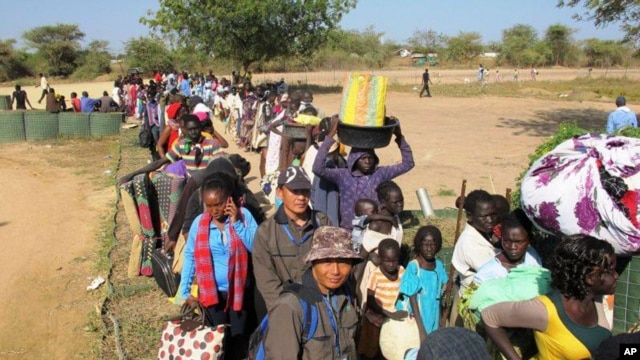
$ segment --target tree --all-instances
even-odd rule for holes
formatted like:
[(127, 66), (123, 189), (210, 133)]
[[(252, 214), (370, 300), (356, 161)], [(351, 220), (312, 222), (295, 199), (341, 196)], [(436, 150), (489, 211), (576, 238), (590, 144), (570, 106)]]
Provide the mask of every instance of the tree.
[(77, 79), (92, 79), (100, 75), (110, 73), (111, 69), (110, 62), (112, 57), (108, 51), (109, 42), (105, 40), (94, 40), (84, 49), (80, 53), (78, 62), (80, 65), (73, 74), (73, 77)]
[(581, 14), (575, 13), (573, 18), (577, 20), (582, 20), (593, 21), (596, 27), (603, 27), (614, 22), (622, 22), (621, 28), (625, 33), (625, 41), (629, 41), (640, 42), (640, 2), (633, 0), (610, 0), (606, 1), (586, 0), (558, 0), (557, 7), (569, 7), (573, 8), (581, 5), (587, 10)]
[(73, 24), (58, 24), (54, 25), (48, 25), (34, 28), (23, 33), (23, 37), (28, 47), (37, 50), (39, 56), (43, 57), (46, 62), (47, 72), (52, 75), (61, 75), (66, 76), (72, 73), (77, 66), (76, 62), (80, 45), (80, 41), (84, 38), (85, 34), (79, 30), (78, 26)]
[(516, 66), (527, 65), (529, 64), (523, 60), (523, 54), (534, 47), (538, 41), (537, 32), (532, 26), (523, 24), (517, 24), (510, 28), (503, 31), (502, 40), (502, 51), (499, 57), (499, 60), (505, 60), (512, 65)]
[(160, 39), (151, 37), (141, 37), (132, 39), (125, 43), (126, 63), (128, 67), (140, 67), (147, 73), (154, 70), (167, 70), (173, 68), (170, 51), (164, 43)]
[(414, 48), (414, 51), (423, 51), (429, 53), (436, 53), (441, 52), (447, 42), (447, 36), (440, 34), (438, 34), (435, 30), (430, 29), (425, 31), (419, 30), (414, 31), (413, 35), (408, 39), (408, 43)]
[(357, 0), (264, 0), (204, 1), (160, 0), (160, 8), (156, 13), (149, 12), (148, 17), (140, 19), (142, 23), (170, 37), (174, 42), (193, 46), (197, 49), (218, 57), (227, 58), (240, 63), (246, 72), (253, 62), (283, 56), (310, 55), (325, 42), (330, 31), (336, 27), (344, 14), (355, 6)]
[(447, 43), (448, 53), (448, 59), (454, 61), (462, 62), (467, 64), (481, 54), (483, 47), (480, 34), (476, 32), (461, 32), (456, 36), (449, 38)]
[(29, 70), (24, 64), (21, 54), (14, 50), (13, 46), (17, 41), (14, 39), (0, 40), (0, 80), (1, 82), (12, 80), (21, 77), (29, 75)]
[(621, 42), (612, 40), (602, 40), (594, 38), (584, 40), (583, 50), (587, 59), (587, 66), (608, 67), (615, 65), (622, 65), (625, 59), (627, 54), (631, 53), (631, 50), (625, 47)]
[(385, 33), (381, 32), (376, 32), (374, 26), (368, 26), (364, 31), (353, 30), (345, 31), (340, 29), (332, 31), (328, 38), (326, 45), (320, 48), (322, 50), (339, 51), (343, 52), (348, 56), (357, 57), (366, 66), (372, 68), (381, 68), (385, 66), (393, 56), (393, 44), (383, 44), (382, 39)]
[(552, 62), (556, 65), (566, 65), (566, 59), (573, 40), (571, 36), (575, 31), (562, 24), (556, 24), (549, 26), (545, 33), (545, 40), (548, 44), (552, 52)]

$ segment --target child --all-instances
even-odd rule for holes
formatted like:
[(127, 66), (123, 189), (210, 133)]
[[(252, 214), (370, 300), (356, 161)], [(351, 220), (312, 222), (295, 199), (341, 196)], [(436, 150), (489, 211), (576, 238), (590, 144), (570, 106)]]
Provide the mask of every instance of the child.
[(436, 254), (440, 251), (442, 244), (442, 238), (440, 230), (434, 226), (429, 225), (419, 228), (414, 239), (414, 247), (415, 259), (408, 264), (400, 285), (400, 294), (409, 298), (410, 308), (408, 310), (417, 320), (421, 340), (425, 339), (427, 335), (438, 328), (440, 317), (440, 304), (441, 296), (448, 280), (448, 276), (443, 264), (440, 260), (435, 258)]
[(378, 211), (378, 206), (373, 200), (369, 199), (358, 199), (356, 202), (354, 211), (356, 216), (353, 218), (352, 223), (353, 226), (352, 231), (352, 239), (354, 251), (359, 253), (362, 243), (363, 233), (366, 228), (367, 220), (370, 216), (376, 214)]
[(376, 188), (378, 195), (378, 200), (382, 205), (376, 214), (368, 216), (365, 224), (368, 222), (367, 230), (363, 233), (360, 254), (363, 258), (371, 260), (357, 266), (355, 270), (355, 277), (360, 280), (359, 289), (361, 296), (361, 304), (364, 308), (366, 301), (366, 287), (373, 271), (380, 263), (377, 250), (381, 241), (386, 238), (392, 238), (397, 241), (399, 247), (402, 243), (403, 232), (397, 214), (403, 210), (404, 201), (401, 189), (392, 181), (385, 181)]
[(388, 238), (381, 241), (378, 250), (380, 258), (380, 267), (376, 268), (371, 275), (367, 288), (367, 307), (362, 322), (358, 352), (366, 358), (375, 358), (379, 351), (379, 334), (381, 325), (385, 318), (391, 318), (396, 320), (400, 320), (407, 316), (407, 311), (396, 310), (395, 304), (398, 297), (401, 279), (405, 269), (399, 265), (400, 251), (400, 245), (393, 239)]
[[(403, 229), (398, 214), (404, 210), (404, 199), (401, 188), (394, 182), (389, 180), (381, 183), (376, 189), (378, 200), (381, 205), (378, 214), (382, 216), (393, 220), (393, 225), (390, 229), (390, 233), (391, 237), (397, 240), (399, 244), (402, 244), (403, 238)], [(374, 230), (381, 232), (380, 230), (376, 230), (374, 225), (374, 227), (369, 226)]]

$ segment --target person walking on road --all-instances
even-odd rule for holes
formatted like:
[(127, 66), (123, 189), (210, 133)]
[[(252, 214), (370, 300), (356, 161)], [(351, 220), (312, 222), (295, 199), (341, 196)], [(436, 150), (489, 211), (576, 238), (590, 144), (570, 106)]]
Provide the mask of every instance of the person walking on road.
[(420, 92), (419, 97), (421, 98), (424, 92), (426, 91), (427, 95), (427, 97), (431, 97), (429, 86), (429, 83), (433, 84), (432, 83), (430, 79), (429, 71), (430, 70), (426, 69), (422, 76), (422, 88)]

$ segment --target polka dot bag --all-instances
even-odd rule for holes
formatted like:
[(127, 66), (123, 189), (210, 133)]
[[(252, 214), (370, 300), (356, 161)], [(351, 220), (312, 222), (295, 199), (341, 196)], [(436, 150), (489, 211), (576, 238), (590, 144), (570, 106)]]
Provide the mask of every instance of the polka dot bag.
[(185, 304), (182, 309), (182, 314), (179, 318), (170, 320), (165, 323), (159, 344), (158, 359), (167, 360), (197, 360), (195, 359), (209, 360), (222, 359), (225, 325), (220, 325), (216, 327), (212, 327), (204, 325), (204, 309), (199, 305), (191, 309)]

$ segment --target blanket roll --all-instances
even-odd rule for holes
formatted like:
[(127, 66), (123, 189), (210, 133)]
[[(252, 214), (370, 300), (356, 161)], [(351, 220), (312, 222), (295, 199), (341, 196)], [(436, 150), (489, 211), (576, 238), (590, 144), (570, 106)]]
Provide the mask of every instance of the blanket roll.
[(522, 180), (521, 189), (521, 206), (527, 215), (539, 229), (557, 236), (577, 234), (586, 234), (607, 241), (612, 244), (617, 255), (628, 255), (640, 251), (640, 230), (634, 224), (638, 224), (638, 191), (640, 187), (640, 139), (600, 134), (587, 134), (563, 142), (554, 149), (534, 162)]
[(347, 77), (343, 89), (340, 113), (340, 118), (343, 123), (351, 125), (380, 127), (384, 125), (385, 111), (385, 105), (388, 79), (383, 76), (377, 76), (369, 74), (355, 73), (350, 73)]

